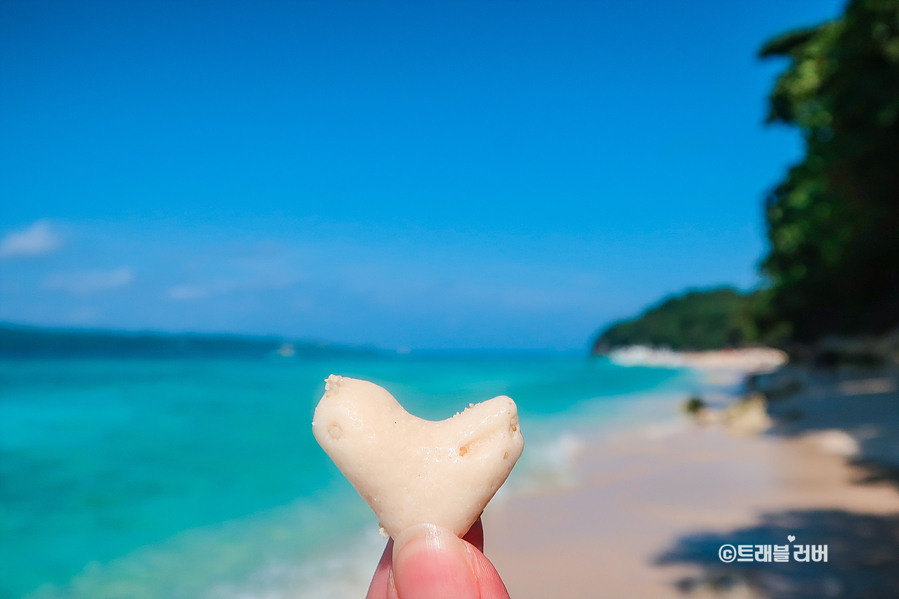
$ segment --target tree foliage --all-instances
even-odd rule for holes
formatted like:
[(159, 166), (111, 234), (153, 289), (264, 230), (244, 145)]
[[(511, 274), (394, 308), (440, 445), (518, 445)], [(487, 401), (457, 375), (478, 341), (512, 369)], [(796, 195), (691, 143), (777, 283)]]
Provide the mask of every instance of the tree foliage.
[(797, 127), (805, 137), (806, 156), (773, 191), (765, 205), (770, 250), (761, 267), (769, 282), (767, 307), (759, 312), (759, 323), (765, 331), (788, 326), (794, 341), (810, 341), (828, 334), (878, 333), (899, 325), (899, 0), (852, 0), (841, 18), (813, 28), (791, 32), (771, 40), (761, 49), (761, 57), (786, 57), (790, 62), (771, 92), (769, 121)]
[(615, 323), (603, 331), (596, 340), (593, 350), (597, 355), (618, 347), (632, 345), (643, 345), (657, 347), (666, 347), (676, 350), (703, 350), (742, 346), (756, 342), (758, 338), (753, 318), (755, 295), (742, 293), (731, 287), (721, 287), (705, 290), (689, 290), (683, 294), (666, 298), (637, 317)]

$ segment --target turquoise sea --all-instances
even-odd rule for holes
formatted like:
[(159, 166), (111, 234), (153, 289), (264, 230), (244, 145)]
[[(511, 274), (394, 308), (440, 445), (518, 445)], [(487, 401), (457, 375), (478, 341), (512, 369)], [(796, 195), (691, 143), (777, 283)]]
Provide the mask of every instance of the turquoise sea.
[(416, 416), (441, 420), (469, 405), (504, 393), (517, 401), (526, 442), (525, 453), (508, 484), (510, 492), (535, 484), (553, 484), (553, 473), (562, 474), (569, 439), (602, 426), (623, 426), (636, 402), (649, 395), (670, 398), (697, 384), (690, 371), (616, 366), (606, 360), (571, 354), (467, 355), (466, 354), (333, 357), (314, 359), (114, 359), (0, 360), (0, 596), (4, 598), (211, 598), (342, 597), (367, 583), (382, 545), (375, 518), (315, 443), (310, 425), (313, 410), (330, 373), (369, 379), (385, 386)]

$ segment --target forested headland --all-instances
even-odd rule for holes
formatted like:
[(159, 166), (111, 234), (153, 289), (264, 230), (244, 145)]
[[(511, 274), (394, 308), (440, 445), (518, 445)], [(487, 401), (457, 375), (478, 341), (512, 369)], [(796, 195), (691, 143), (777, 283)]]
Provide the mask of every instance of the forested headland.
[(767, 122), (797, 129), (805, 141), (805, 155), (772, 190), (763, 203), (768, 248), (761, 262), (762, 286), (748, 294), (725, 288), (689, 292), (666, 300), (633, 319), (612, 324), (597, 336), (594, 353), (633, 343), (684, 349), (708, 349), (765, 343), (775, 345), (812, 345), (824, 339), (887, 335), (899, 328), (899, 0), (852, 0), (841, 17), (815, 27), (787, 32), (773, 38), (760, 49), (761, 59), (787, 59), (787, 66), (770, 92)]

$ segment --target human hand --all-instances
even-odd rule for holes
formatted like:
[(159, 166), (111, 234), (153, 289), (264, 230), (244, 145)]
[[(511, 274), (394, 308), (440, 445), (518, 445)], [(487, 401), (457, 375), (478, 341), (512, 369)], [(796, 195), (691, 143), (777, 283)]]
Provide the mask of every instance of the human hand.
[(436, 525), (422, 524), (413, 526), (401, 533), (394, 544), (393, 538), (388, 542), (377, 568), (365, 599), (509, 599), (508, 593), (495, 568), (483, 554), (483, 528), (479, 518), (462, 540), (450, 531)]

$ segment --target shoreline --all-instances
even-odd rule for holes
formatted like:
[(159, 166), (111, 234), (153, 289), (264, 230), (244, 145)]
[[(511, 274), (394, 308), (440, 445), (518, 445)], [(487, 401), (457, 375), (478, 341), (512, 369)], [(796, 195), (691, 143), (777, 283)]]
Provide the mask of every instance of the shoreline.
[(703, 351), (679, 352), (666, 349), (659, 349), (642, 346), (629, 346), (614, 350), (608, 354), (610, 362), (622, 366), (643, 366), (677, 368), (687, 368), (701, 373), (711, 382), (724, 380), (732, 384), (741, 382), (751, 373), (761, 374), (773, 372), (787, 363), (788, 356), (780, 350), (765, 347)]
[[(785, 530), (808, 543), (812, 540), (838, 546), (846, 537), (813, 520), (827, 516), (847, 522), (899, 519), (899, 495), (891, 481), (858, 482), (866, 476), (861, 466), (851, 464), (832, 430), (816, 430), (793, 435), (782, 435), (777, 425), (767, 434), (749, 434), (725, 427), (721, 422), (702, 424), (683, 416), (683, 420), (642, 426), (614, 435), (596, 435), (584, 439), (572, 466), (580, 484), (509, 496), (485, 513), (486, 552), (504, 579), (512, 597), (523, 599), (551, 596), (560, 599), (602, 596), (652, 598), (671, 597), (742, 597), (769, 596), (771, 577), (779, 572), (768, 564), (732, 567), (720, 561), (716, 553), (719, 545), (739, 537), (745, 541), (787, 543)], [(734, 404), (738, 398), (737, 384), (754, 371), (773, 372), (780, 364), (778, 354), (741, 351), (683, 355), (672, 352), (629, 352), (632, 365), (688, 367), (705, 377), (704, 393), (721, 405)], [(821, 585), (820, 596), (851, 596), (851, 576), (840, 570), (852, 552), (864, 554), (864, 549), (850, 543), (850, 550), (831, 548), (834, 573), (800, 582), (807, 586)], [(849, 574), (867, 575), (865, 568)]]

